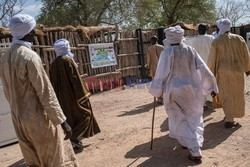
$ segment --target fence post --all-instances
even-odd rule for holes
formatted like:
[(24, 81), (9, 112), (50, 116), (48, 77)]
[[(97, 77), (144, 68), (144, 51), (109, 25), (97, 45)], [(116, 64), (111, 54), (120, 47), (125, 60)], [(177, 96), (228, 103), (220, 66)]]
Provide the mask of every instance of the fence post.
[(240, 28), (240, 34), (246, 41), (246, 36), (245, 27), (243, 26), (241, 27)]
[(163, 41), (165, 38), (164, 32), (164, 28), (158, 28), (157, 31), (158, 40), (158, 44), (163, 45)]
[(143, 44), (142, 35), (142, 30), (140, 29), (136, 29), (136, 35), (138, 39), (137, 42), (137, 46), (139, 54), (138, 57), (140, 67), (141, 65), (140, 70), (141, 74), (141, 78), (145, 78), (146, 76), (146, 71), (145, 67), (144, 54)]
[(231, 27), (231, 32), (235, 34), (236, 34), (236, 27)]

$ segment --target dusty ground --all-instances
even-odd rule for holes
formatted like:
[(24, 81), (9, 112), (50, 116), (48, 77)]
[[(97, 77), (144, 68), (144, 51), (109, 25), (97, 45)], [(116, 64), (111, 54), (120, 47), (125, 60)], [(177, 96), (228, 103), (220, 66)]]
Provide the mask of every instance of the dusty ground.
[[(103, 132), (89, 139), (84, 140), (86, 147), (83, 152), (76, 154), (81, 167), (133, 167), (137, 166), (146, 167), (178, 167), (195, 166), (195, 164), (186, 158), (188, 151), (181, 148), (176, 140), (172, 139), (168, 136), (167, 116), (165, 113), (163, 106), (157, 106), (156, 111), (154, 135), (154, 143), (153, 150), (149, 150), (150, 146), (151, 122), (152, 118), (153, 98), (146, 89), (139, 89), (135, 86), (136, 89), (114, 90), (104, 92), (92, 95), (91, 100), (94, 112), (102, 131)], [(227, 167), (225, 166), (236, 167), (240, 166), (249, 167), (250, 165), (250, 77), (246, 81), (246, 116), (242, 119), (237, 119), (243, 127), (235, 129), (225, 129), (223, 126), (223, 112), (220, 108), (214, 112), (208, 111), (204, 113), (205, 130), (204, 134), (205, 140), (203, 150), (203, 163), (196, 166), (212, 167), (212, 166)], [(18, 144), (14, 144), (0, 149), (0, 167), (13, 166), (23, 166), (23, 159)]]

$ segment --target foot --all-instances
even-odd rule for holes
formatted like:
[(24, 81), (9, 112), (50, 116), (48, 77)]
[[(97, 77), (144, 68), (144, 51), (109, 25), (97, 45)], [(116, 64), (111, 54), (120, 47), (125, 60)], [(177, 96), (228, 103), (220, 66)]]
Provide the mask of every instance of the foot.
[(212, 106), (213, 105), (211, 101), (207, 101), (205, 102), (207, 106)]
[(198, 164), (201, 164), (202, 162), (201, 158), (202, 160), (202, 157), (200, 156), (193, 156), (189, 154), (188, 157), (188, 159)]
[(75, 154), (80, 153), (83, 151), (83, 148), (77, 147), (73, 147), (74, 152)]
[(180, 146), (184, 149), (186, 149), (188, 148), (184, 146)]
[(208, 111), (208, 106), (203, 106), (203, 111)]
[(71, 140), (71, 145), (72, 143), (73, 148), (77, 148), (75, 147), (83, 149), (83, 145), (81, 141), (77, 140)]
[(238, 122), (232, 121), (234, 122), (225, 122), (224, 126), (226, 127), (224, 128), (232, 128), (236, 127), (240, 125)]
[(157, 101), (157, 103), (162, 105), (163, 103), (163, 98), (158, 98)]

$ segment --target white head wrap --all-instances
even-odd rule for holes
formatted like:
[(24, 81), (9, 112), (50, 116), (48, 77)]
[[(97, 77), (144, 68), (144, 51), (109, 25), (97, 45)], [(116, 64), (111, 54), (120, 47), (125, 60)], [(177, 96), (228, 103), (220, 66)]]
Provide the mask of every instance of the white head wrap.
[(63, 56), (65, 55), (71, 57), (69, 58), (73, 58), (74, 54), (73, 56), (73, 53), (71, 53), (70, 44), (69, 46), (69, 41), (63, 38), (58, 40), (54, 43), (53, 47), (55, 50), (57, 56)]
[(228, 31), (230, 31), (231, 27), (231, 21), (228, 19), (219, 19), (221, 20), (217, 20), (216, 23), (216, 24), (219, 29), (219, 33), (217, 34), (221, 35)]
[(184, 38), (183, 39), (184, 34), (184, 30), (178, 25), (174, 27), (172, 27), (166, 28), (164, 31), (166, 38), (166, 43), (169, 44), (174, 44), (181, 43)]
[(35, 28), (36, 24), (36, 22), (33, 17), (27, 14), (18, 14), (14, 16), (13, 16), (8, 26), (13, 37), (13, 38), (17, 39), (21, 39)]

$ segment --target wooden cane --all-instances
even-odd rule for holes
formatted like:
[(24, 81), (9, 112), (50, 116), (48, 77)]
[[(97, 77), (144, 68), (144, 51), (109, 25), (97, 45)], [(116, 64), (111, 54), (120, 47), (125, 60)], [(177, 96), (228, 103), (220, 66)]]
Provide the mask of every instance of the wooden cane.
[(152, 123), (151, 136), (151, 143), (150, 150), (152, 150), (153, 146), (153, 139), (154, 125), (154, 119), (155, 115), (156, 101), (156, 97), (154, 97), (154, 101), (153, 112)]

